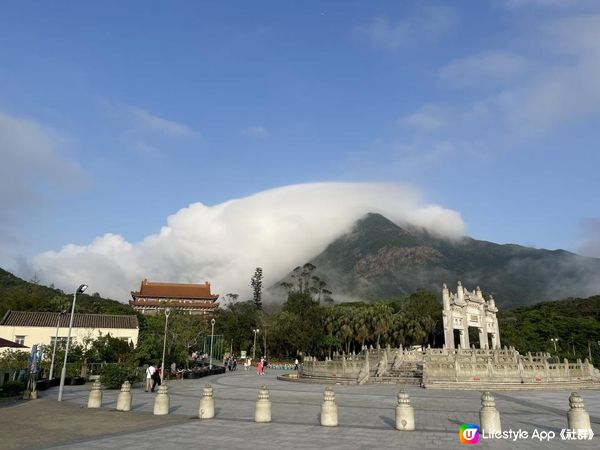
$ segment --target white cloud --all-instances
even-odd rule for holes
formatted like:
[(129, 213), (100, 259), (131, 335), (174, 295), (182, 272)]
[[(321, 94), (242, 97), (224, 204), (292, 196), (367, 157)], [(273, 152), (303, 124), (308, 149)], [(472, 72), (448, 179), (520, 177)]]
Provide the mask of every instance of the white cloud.
[(488, 141), (488, 148), (493, 151), (500, 135), (502, 140), (520, 141), (526, 138), (544, 136), (576, 120), (600, 116), (600, 15), (587, 14), (548, 20), (518, 39), (528, 42), (529, 52), (538, 54), (535, 60), (522, 56), (516, 51), (499, 51), (491, 50), (452, 61), (440, 70), (440, 79), (453, 88), (483, 88), (484, 92), (467, 101), (459, 100), (451, 104), (426, 103), (414, 112), (403, 117), (400, 122), (421, 132), (437, 132), (442, 129), (450, 135), (443, 137)]
[(583, 220), (581, 224), (583, 238), (580, 242), (577, 249), (580, 254), (593, 257), (600, 258), (600, 218), (590, 219)]
[(524, 76), (534, 68), (534, 64), (529, 59), (514, 53), (503, 51), (487, 51), (482, 53), (459, 59), (453, 61), (440, 70), (440, 77), (448, 83), (456, 87), (466, 87), (471, 88), (480, 85), (487, 86), (497, 84), (504, 84), (512, 82)]
[(119, 126), (125, 129), (126, 133), (138, 135), (160, 135), (177, 138), (189, 138), (200, 137), (201, 133), (189, 125), (165, 118), (138, 106), (101, 99), (100, 98), (99, 103), (104, 109), (108, 116), (116, 120)]
[(383, 16), (374, 18), (365, 25), (355, 28), (355, 33), (366, 38), (374, 45), (393, 52), (401, 49), (414, 47), (417, 41), (421, 42), (435, 40), (452, 28), (455, 22), (455, 16), (451, 10), (441, 7), (421, 7), (415, 14), (393, 21)]
[(136, 126), (149, 131), (154, 131), (176, 137), (190, 137), (197, 136), (199, 133), (189, 126), (185, 124), (166, 119), (153, 114), (146, 110), (138, 107), (131, 106), (127, 107), (129, 115), (132, 121)]
[(450, 108), (444, 105), (428, 104), (421, 107), (418, 111), (400, 119), (399, 118), (399, 123), (406, 125), (413, 128), (428, 132), (437, 130), (446, 126), (451, 119), (452, 112)]
[(417, 191), (409, 187), (389, 184), (359, 183), (320, 183), (281, 187), (212, 206), (195, 203), (171, 216), (158, 234), (151, 235), (137, 243), (129, 243), (120, 236), (107, 233), (86, 246), (68, 245), (57, 251), (46, 252), (36, 256), (29, 263), (29, 270), (35, 271), (41, 280), (69, 290), (80, 282), (90, 284), (91, 289), (121, 300), (127, 300), (130, 290), (135, 289), (143, 278), (176, 282), (194, 282), (211, 281), (216, 293), (237, 292), (243, 297), (249, 296), (249, 280), (255, 267), (260, 266), (264, 268), (266, 285), (276, 282), (294, 267), (307, 261), (318, 254), (334, 239), (350, 229), (353, 223), (368, 212), (378, 212), (400, 224), (407, 223), (425, 227), (438, 235), (457, 238), (464, 234), (465, 227), (459, 213), (438, 206), (424, 203)]
[(251, 126), (243, 130), (244, 137), (245, 136), (250, 137), (261, 138), (265, 138), (269, 136), (269, 132), (268, 131), (264, 126), (257, 125), (255, 126)]
[(77, 163), (61, 155), (59, 150), (68, 144), (68, 140), (57, 131), (32, 120), (14, 116), (0, 111), (0, 260), (8, 247), (15, 243), (16, 230), (27, 220), (35, 220), (41, 209), (47, 204), (44, 192), (51, 188), (68, 189), (72, 187), (80, 187), (83, 182), (83, 172)]
[(504, 0), (504, 4), (510, 8), (535, 7), (545, 7), (568, 8), (576, 7), (581, 6), (597, 6), (597, 0)]

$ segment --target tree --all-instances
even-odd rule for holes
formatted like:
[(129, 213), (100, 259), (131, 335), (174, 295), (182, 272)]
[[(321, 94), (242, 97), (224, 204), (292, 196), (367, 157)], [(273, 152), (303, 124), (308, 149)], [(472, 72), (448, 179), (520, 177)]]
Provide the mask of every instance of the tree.
[(257, 267), (253, 276), (250, 284), (253, 290), (253, 300), (255, 305), (257, 309), (262, 310), (262, 289), (263, 271), (261, 267)]

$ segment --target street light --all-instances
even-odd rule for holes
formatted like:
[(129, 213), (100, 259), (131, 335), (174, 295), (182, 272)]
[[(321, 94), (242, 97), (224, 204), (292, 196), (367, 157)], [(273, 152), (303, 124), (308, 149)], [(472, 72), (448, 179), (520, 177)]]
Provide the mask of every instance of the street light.
[(163, 351), (162, 355), (161, 374), (161, 384), (164, 379), (164, 365), (166, 346), (167, 331), (168, 319), (171, 310), (167, 307), (165, 310), (165, 327), (164, 334)]
[(553, 343), (554, 344), (555, 352), (557, 352), (557, 341), (560, 339), (558, 338), (550, 338), (550, 339)]
[(209, 365), (209, 369), (212, 369), (212, 360), (213, 342), (214, 334), (215, 318), (211, 319), (211, 327), (212, 325), (211, 334), (210, 354)]
[(60, 321), (62, 317), (68, 311), (64, 310), (60, 312), (58, 316), (56, 330), (55, 339), (53, 347), (53, 351), (51, 360), (51, 364), (49, 374), (49, 380), (53, 379), (54, 366), (55, 356), (57, 344)]
[(74, 293), (69, 325), (68, 335), (65, 350), (64, 361), (61, 373), (60, 385), (59, 386), (58, 401), (62, 401), (62, 397), (65, 379), (66, 373), (66, 367), (69, 347), (74, 316), (74, 313), (76, 301), (76, 296), (78, 293), (82, 293), (89, 287), (85, 284), (81, 284)]
[(257, 328), (255, 329), (253, 329), (254, 335), (253, 353), (253, 360), (255, 359), (256, 341), (257, 334), (260, 330)]

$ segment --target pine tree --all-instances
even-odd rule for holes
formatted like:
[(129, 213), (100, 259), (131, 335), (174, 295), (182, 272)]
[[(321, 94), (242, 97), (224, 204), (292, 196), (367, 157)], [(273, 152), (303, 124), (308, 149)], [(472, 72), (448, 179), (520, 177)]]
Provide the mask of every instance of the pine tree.
[(253, 290), (253, 300), (257, 309), (262, 310), (262, 287), (263, 271), (261, 267), (257, 267), (255, 271), (254, 276), (252, 277), (250, 285), (252, 286)]

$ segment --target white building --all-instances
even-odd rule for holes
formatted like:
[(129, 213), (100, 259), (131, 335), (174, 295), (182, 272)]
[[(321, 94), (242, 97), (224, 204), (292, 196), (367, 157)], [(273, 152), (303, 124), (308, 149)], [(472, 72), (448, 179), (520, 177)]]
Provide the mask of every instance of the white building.
[[(31, 348), (34, 345), (53, 345), (55, 338), (58, 334), (58, 342), (67, 342), (70, 314), (63, 314), (52, 312), (30, 312), (8, 311), (0, 322), (0, 337)], [(75, 313), (74, 317), (71, 338), (73, 343), (81, 343), (85, 340), (95, 339), (102, 335), (109, 334), (113, 337), (121, 339), (136, 346), (138, 340), (139, 326), (137, 316), (129, 315), (83, 314)]]

